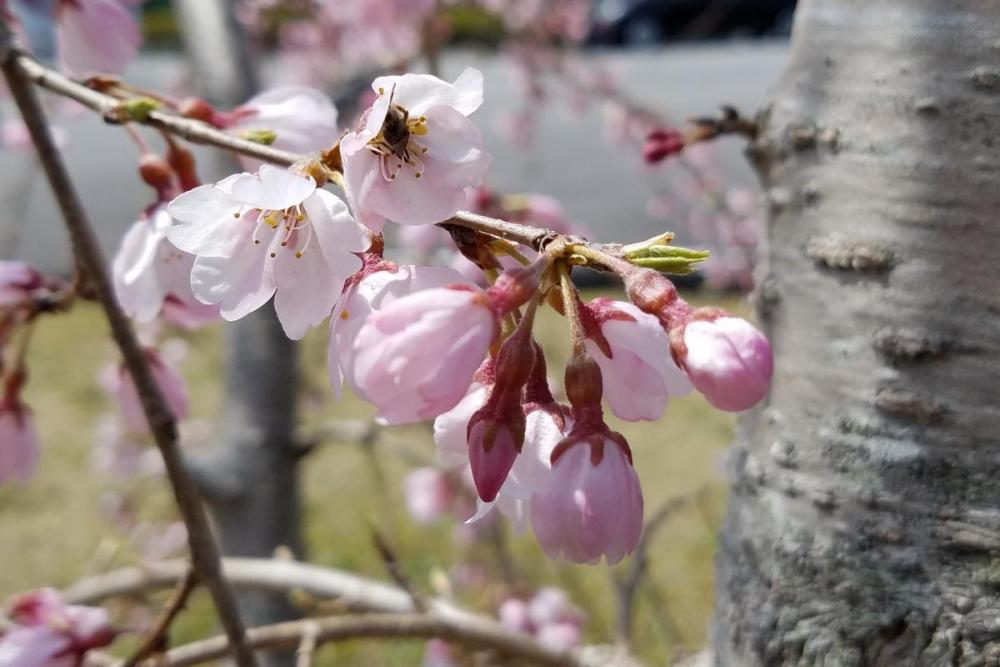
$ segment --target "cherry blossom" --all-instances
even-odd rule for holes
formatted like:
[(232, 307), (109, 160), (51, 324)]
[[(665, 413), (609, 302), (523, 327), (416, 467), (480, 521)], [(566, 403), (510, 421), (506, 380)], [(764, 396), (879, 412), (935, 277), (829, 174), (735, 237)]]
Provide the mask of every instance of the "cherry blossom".
[[(189, 412), (189, 401), (187, 389), (182, 376), (168, 361), (153, 348), (146, 348), (147, 362), (168, 406), (177, 420), (185, 419)], [(117, 382), (112, 386), (127, 430), (135, 434), (147, 433), (149, 428), (139, 395), (131, 376), (123, 365), (118, 369)]]
[(657, 319), (629, 303), (604, 299), (595, 299), (584, 307), (583, 311), (587, 316), (588, 329), (587, 350), (600, 366), (605, 390), (605, 398), (615, 415), (627, 421), (656, 420), (662, 416), (669, 396), (678, 396), (691, 391), (691, 385), (687, 377), (671, 358), (669, 338)]
[(462, 275), (448, 268), (405, 265), (399, 267), (386, 263), (353, 282), (347, 287), (343, 296), (338, 302), (330, 320), (330, 329), (328, 353), (328, 369), (331, 385), (339, 398), (344, 379), (356, 394), (358, 389), (354, 383), (352, 344), (369, 314), (387, 306), (400, 298), (422, 290), (466, 283)]
[(450, 84), (430, 75), (409, 74), (376, 78), (372, 87), (379, 94), (373, 105), (366, 111), (358, 130), (347, 134), (341, 142), (345, 181), (359, 219), (373, 226), (385, 218), (401, 224), (415, 225), (436, 223), (447, 219), (465, 205), (466, 189), (482, 184), (490, 161), (478, 129), (467, 117), (481, 105), (483, 97), (483, 81), (481, 72), (469, 68)]
[(231, 176), (216, 184), (198, 187), (177, 197), (166, 209), (175, 224), (165, 232), (169, 240), (180, 249), (197, 255), (190, 278), (194, 295), (203, 303), (220, 305), (221, 316), (228, 321), (240, 319), (275, 297), (274, 307), (288, 337), (300, 339), (310, 327), (319, 324), (330, 314), (341, 294), (345, 280), (361, 268), (361, 261), (355, 254), (369, 247), (368, 233), (351, 216), (344, 202), (328, 191), (317, 188), (314, 179), (264, 164), (255, 174), (244, 173)]
[(434, 467), (427, 466), (411, 471), (404, 479), (404, 498), (408, 512), (419, 523), (425, 524), (433, 521), (441, 516), (449, 510), (454, 500), (454, 492), (451, 481), (445, 472)]
[[(282, 86), (265, 91), (255, 96), (228, 114), (222, 115), (221, 124), (228, 129), (241, 131), (264, 129), (273, 131), (276, 137), (272, 145), (276, 148), (296, 153), (306, 154), (331, 147), (339, 137), (337, 109), (328, 97), (318, 90), (304, 86)], [(261, 162), (241, 156), (240, 160), (246, 169), (258, 169)]]
[(713, 406), (721, 410), (738, 411), (747, 409), (757, 404), (767, 395), (773, 371), (773, 358), (771, 346), (764, 335), (745, 320), (727, 315), (710, 319), (699, 319), (697, 310), (694, 319), (672, 336), (676, 356), (694, 385)]
[(28, 407), (21, 403), (16, 396), (9, 394), (0, 400), (0, 485), (10, 481), (26, 482), (33, 473), (38, 461), (40, 446), (32, 412)]
[(76, 667), (81, 664), (85, 653), (90, 650), (108, 645), (114, 638), (116, 633), (111, 625), (107, 612), (100, 608), (70, 605), (66, 605), (54, 589), (42, 589), (20, 595), (12, 599), (9, 605), (9, 616), (12, 622), (11, 628), (0, 637), (0, 667)]
[(141, 36), (138, 24), (129, 7), (120, 0), (57, 0), (56, 11), (56, 37), (59, 68), (70, 76), (81, 77), (103, 73), (120, 74), (135, 56), (141, 43)]
[(41, 274), (28, 264), (22, 261), (14, 260), (0, 260), (0, 308), (9, 308), (18, 306), (30, 299), (33, 291), (45, 285), (45, 279)]
[(620, 436), (607, 432), (603, 434), (574, 435), (563, 442), (553, 454), (551, 478), (546, 489), (532, 496), (531, 521), (538, 542), (547, 555), (579, 563), (597, 563), (603, 555), (609, 564), (615, 564), (636, 547), (642, 532), (643, 501), (638, 479), (626, 444)]
[(195, 256), (179, 249), (168, 240), (166, 234), (173, 223), (164, 203), (157, 206), (131, 226), (122, 239), (119, 249), (112, 263), (114, 285), (117, 298), (125, 313), (139, 322), (149, 322), (162, 314), (172, 321), (188, 328), (218, 318), (219, 307), (204, 304), (196, 299), (191, 287), (191, 274), (195, 261)]
[(432, 418), (454, 407), (466, 394), (474, 375), (499, 332), (498, 314), (485, 291), (463, 285), (419, 291), (396, 300), (368, 317), (353, 342), (352, 383), (359, 395), (379, 408), (379, 419), (385, 424), (399, 424)]

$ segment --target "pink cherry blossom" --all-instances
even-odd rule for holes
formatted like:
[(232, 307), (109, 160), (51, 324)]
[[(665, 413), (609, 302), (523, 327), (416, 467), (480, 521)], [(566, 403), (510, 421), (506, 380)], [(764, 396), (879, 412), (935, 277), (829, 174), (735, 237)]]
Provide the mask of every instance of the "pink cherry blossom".
[(34, 472), (39, 457), (40, 445), (31, 410), (12, 395), (0, 399), (0, 485), (12, 481), (26, 482)]
[(356, 212), (367, 225), (384, 218), (402, 224), (416, 225), (436, 223), (447, 219), (465, 205), (465, 189), (482, 184), (490, 161), (478, 129), (467, 117), (481, 105), (483, 97), (483, 80), (480, 71), (467, 69), (451, 84), (430, 75), (411, 74), (376, 78), (372, 87), (379, 94), (372, 107), (366, 111), (359, 129), (346, 135), (341, 142), (345, 179)]
[(691, 385), (683, 371), (675, 364), (671, 356), (669, 338), (657, 318), (642, 311), (631, 303), (601, 299), (596, 299), (585, 306), (589, 327), (586, 349), (599, 365), (601, 370), (605, 397), (613, 413), (620, 418), (627, 421), (656, 420), (662, 416), (669, 396), (678, 396), (691, 391)]
[(379, 419), (385, 424), (400, 424), (432, 418), (454, 407), (465, 395), (477, 370), (499, 332), (498, 314), (488, 295), (480, 289), (458, 286), (419, 291), (397, 300), (369, 316), (353, 342), (352, 382), (360, 396), (379, 407)]
[(180, 249), (197, 255), (190, 278), (194, 295), (205, 304), (219, 304), (223, 319), (238, 320), (266, 303), (274, 295), (276, 312), (287, 335), (295, 340), (304, 336), (308, 328), (322, 322), (330, 313), (340, 297), (345, 280), (361, 268), (361, 261), (355, 254), (369, 247), (368, 233), (351, 216), (344, 202), (328, 191), (317, 188), (314, 179), (264, 164), (256, 174), (237, 174), (212, 185), (201, 186), (179, 196), (167, 208), (175, 224), (165, 232), (169, 240)]
[(84, 654), (92, 649), (108, 645), (114, 638), (116, 633), (111, 625), (107, 612), (101, 608), (65, 605), (57, 592), (52, 589), (44, 589), (20, 595), (12, 599), (8, 609), (12, 625), (0, 638), (0, 667), (77, 667), (82, 661)]
[(455, 498), (451, 482), (447, 474), (443, 471), (433, 467), (422, 467), (408, 473), (404, 479), (404, 498), (407, 509), (416, 522), (424, 524), (431, 523), (449, 510)]
[(638, 479), (620, 436), (606, 432), (581, 439), (571, 436), (555, 451), (551, 477), (546, 489), (532, 496), (531, 520), (538, 542), (547, 555), (579, 563), (597, 563), (603, 555), (609, 564), (615, 564), (636, 547), (642, 531), (643, 502)]
[(451, 466), (468, 465), (468, 427), (471, 417), (485, 405), (491, 383), (485, 380), (474, 381), (461, 401), (451, 409), (437, 416), (434, 422), (434, 436), (439, 458), (444, 465)]
[[(196, 257), (179, 249), (168, 240), (166, 233), (173, 223), (164, 205), (159, 205), (133, 224), (126, 233), (112, 263), (114, 286), (118, 300), (126, 314), (140, 322), (149, 322), (161, 314), (172, 316), (177, 321), (190, 325), (218, 318), (218, 307), (204, 305), (196, 299), (191, 287), (191, 273)], [(191, 316), (185, 318), (181, 313)]]
[(674, 345), (679, 360), (694, 385), (715, 408), (730, 411), (745, 410), (757, 404), (767, 395), (773, 371), (773, 359), (771, 347), (765, 336), (744, 319), (728, 316), (715, 319), (695, 319), (684, 326), (682, 335), (683, 345)]
[(141, 43), (141, 36), (137, 22), (130, 9), (120, 0), (57, 0), (56, 17), (56, 37), (59, 69), (71, 76), (80, 77), (103, 73), (121, 74), (135, 56)]
[[(339, 137), (337, 109), (328, 97), (318, 90), (304, 86), (284, 86), (265, 91), (255, 96), (223, 118), (225, 127), (232, 130), (248, 130), (265, 129), (276, 133), (273, 147), (296, 153), (306, 154), (331, 147)], [(240, 157), (245, 169), (256, 169), (262, 164), (258, 161)]]
[(16, 260), (0, 260), (0, 308), (17, 306), (30, 299), (33, 291), (43, 286), (45, 281), (42, 275), (25, 262)]
[[(474, 417), (468, 427), (468, 440), (469, 462), (479, 497), (487, 503), (495, 500), (519, 454), (518, 444), (510, 427), (506, 424), (482, 418), (481, 414)], [(492, 438), (487, 447), (486, 439), (488, 427), (493, 430)]]
[[(154, 349), (147, 348), (146, 353), (148, 362), (153, 375), (176, 420), (184, 420), (189, 414), (189, 401), (187, 389), (182, 376), (167, 360)], [(131, 376), (123, 366), (119, 368), (115, 393), (127, 429), (133, 433), (147, 433), (150, 429), (136, 388)]]
[(402, 297), (422, 290), (466, 283), (462, 275), (448, 268), (405, 265), (398, 267), (387, 265), (384, 270), (375, 270), (347, 287), (343, 296), (338, 302), (331, 317), (328, 353), (328, 371), (331, 385), (339, 398), (345, 377), (352, 391), (357, 392), (354, 382), (352, 344), (368, 316)]

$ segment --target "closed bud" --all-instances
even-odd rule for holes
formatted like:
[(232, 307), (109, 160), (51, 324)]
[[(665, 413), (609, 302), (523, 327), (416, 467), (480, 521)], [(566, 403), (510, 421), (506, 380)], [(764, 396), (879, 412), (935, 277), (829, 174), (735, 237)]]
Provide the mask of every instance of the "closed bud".
[(495, 283), (488, 291), (491, 300), (498, 312), (504, 314), (526, 303), (537, 291), (539, 287), (538, 276), (538, 267), (530, 266), (511, 269), (500, 275)]
[(146, 153), (139, 158), (139, 173), (144, 182), (153, 187), (164, 200), (171, 198), (172, 194), (174, 172), (166, 161), (158, 156), (151, 153)]
[(507, 478), (523, 445), (525, 432), (525, 418), (518, 402), (509, 409), (494, 411), (489, 404), (473, 416), (469, 423), (468, 430), (469, 459), (474, 482), (479, 496), (483, 501), (490, 502), (494, 501)]
[(193, 153), (171, 141), (168, 146), (166, 157), (168, 163), (176, 174), (182, 190), (186, 192), (202, 185), (197, 174), (196, 163)]
[(656, 164), (669, 157), (678, 154), (683, 150), (685, 143), (683, 135), (679, 131), (668, 129), (656, 129), (649, 134), (643, 148), (643, 158), (649, 164)]
[(207, 102), (200, 98), (188, 98), (179, 102), (178, 110), (183, 117), (199, 120), (209, 124), (216, 124), (214, 121), (216, 114), (215, 109)]

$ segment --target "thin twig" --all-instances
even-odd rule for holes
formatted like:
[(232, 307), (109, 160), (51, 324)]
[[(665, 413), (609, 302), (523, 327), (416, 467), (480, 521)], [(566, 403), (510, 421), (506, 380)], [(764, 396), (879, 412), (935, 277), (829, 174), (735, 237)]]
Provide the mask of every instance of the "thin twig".
[(183, 456), (178, 444), (175, 419), (150, 369), (147, 358), (116, 298), (101, 248), (53, 138), (45, 113), (23, 65), (25, 58), (15, 49), (13, 33), (6, 21), (0, 19), (0, 65), (16, 104), (23, 118), (69, 232), (77, 260), (102, 305), (114, 338), (136, 387), (153, 436), (163, 458), (170, 483), (188, 531), (192, 560), (199, 576), (211, 593), (222, 624), (231, 638), (237, 664), (249, 667), (257, 664), (244, 636), (244, 628), (231, 592), (221, 576), (219, 551), (198, 494), (184, 466)]
[[(137, 123), (149, 126), (198, 144), (213, 146), (277, 165), (288, 166), (307, 161), (309, 156), (280, 150), (253, 142), (228, 133), (201, 121), (183, 117), (156, 109), (141, 119), (130, 119)], [(126, 119), (121, 115), (122, 101), (77, 82), (43, 65), (30, 55), (11, 47), (0, 48), (0, 55), (25, 78), (37, 85), (59, 95), (72, 99), (97, 112), (110, 124), (120, 124)], [(447, 222), (528, 246), (539, 250), (560, 235), (545, 229), (492, 218), (462, 210)], [(599, 246), (612, 253), (616, 244), (607, 244)]]
[(320, 629), (319, 625), (315, 623), (309, 623), (303, 632), (302, 638), (296, 651), (296, 667), (312, 667), (313, 659), (316, 651)]
[(187, 600), (197, 585), (197, 576), (192, 568), (178, 584), (166, 607), (160, 617), (144, 638), (139, 647), (130, 658), (123, 663), (123, 667), (134, 667), (142, 661), (155, 653), (164, 652), (166, 636), (177, 615), (185, 608)]
[[(263, 559), (225, 558), (222, 565), (227, 580), (234, 588), (287, 593), (291, 591), (323, 600), (336, 599), (354, 611), (373, 612), (357, 618), (415, 618), (430, 619), (423, 625), (402, 625), (410, 631), (403, 631), (398, 623), (373, 621), (368, 630), (359, 630), (357, 626), (332, 625), (328, 630), (332, 635), (319, 635), (317, 642), (365, 636), (436, 636), (471, 645), (492, 647), (525, 662), (566, 667), (581, 667), (581, 662), (572, 656), (541, 647), (532, 637), (508, 631), (494, 619), (467, 611), (441, 598), (427, 598), (427, 613), (418, 613), (410, 594), (398, 587), (349, 573), (300, 562)], [(131, 597), (148, 591), (171, 586), (184, 576), (186, 565), (179, 560), (113, 571), (78, 582), (63, 592), (63, 599), (72, 604), (97, 604), (106, 599), (120, 596)], [(260, 637), (250, 630), (250, 641), (257, 648), (294, 648), (301, 639), (301, 625), (281, 625), (297, 629), (293, 639), (282, 645), (259, 644)], [(180, 647), (168, 654), (168, 665), (196, 664), (190, 661), (170, 662), (179, 657), (178, 651), (188, 651), (188, 647)], [(221, 637), (214, 641), (211, 657), (217, 656), (225, 642)], [(478, 639), (488, 639), (491, 643), (477, 644)], [(352, 621), (364, 625), (364, 620)]]
[(395, 583), (409, 595), (416, 610), (422, 612), (427, 611), (427, 603), (405, 572), (394, 549), (387, 538), (377, 526), (373, 525), (371, 527), (373, 541), (382, 559), (388, 573)]
[[(316, 646), (325, 643), (366, 638), (440, 638), (475, 649), (489, 649), (511, 657), (515, 664), (555, 667), (580, 667), (579, 661), (570, 654), (553, 650), (541, 645), (528, 635), (512, 632), (495, 623), (476, 625), (457, 625), (450, 619), (432, 614), (363, 614), (294, 621), (252, 628), (248, 632), (249, 641), (256, 648), (262, 650), (294, 649), (302, 645), (303, 639), (309, 633), (314, 634)], [(187, 667), (216, 660), (226, 655), (228, 642), (225, 636), (219, 636), (178, 647), (165, 654), (161, 664), (165, 667)]]
[(612, 578), (616, 591), (617, 608), (616, 621), (616, 635), (619, 642), (626, 645), (631, 643), (633, 628), (635, 597), (648, 571), (649, 564), (648, 555), (649, 547), (658, 529), (679, 510), (701, 499), (707, 492), (707, 487), (702, 487), (692, 492), (668, 499), (645, 522), (642, 536), (630, 560), (628, 569), (623, 575)]

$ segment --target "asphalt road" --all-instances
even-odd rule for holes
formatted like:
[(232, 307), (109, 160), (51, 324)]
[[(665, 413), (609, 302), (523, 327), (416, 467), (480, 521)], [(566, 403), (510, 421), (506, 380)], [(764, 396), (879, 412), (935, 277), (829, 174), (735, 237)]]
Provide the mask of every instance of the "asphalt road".
[[(634, 151), (607, 140), (599, 104), (575, 110), (560, 96), (540, 108), (536, 139), (529, 151), (516, 148), (499, 128), (506, 112), (524, 103), (506, 63), (479, 53), (451, 52), (443, 62), (443, 75), (451, 79), (468, 65), (483, 70), (486, 82), (486, 104), (475, 116), (494, 159), (490, 183), (503, 192), (543, 192), (561, 199), (572, 216), (604, 240), (633, 241), (661, 232), (665, 223), (650, 218), (645, 206), (663, 175), (644, 169)], [(756, 110), (779, 77), (788, 49), (783, 41), (712, 44), (642, 52), (596, 52), (581, 56), (610, 66), (629, 95), (676, 118), (713, 113), (724, 102), (746, 111)], [(82, 114), (61, 123), (69, 138), (65, 154), (106, 250), (112, 253), (122, 232), (150, 200), (150, 191), (137, 180), (134, 148), (120, 129), (106, 126), (90, 114)], [(30, 155), (7, 151), (0, 153), (0, 230), (13, 227), (16, 234), (0, 234), (0, 257), (21, 257), (48, 271), (65, 271), (70, 265), (67, 241), (46, 183)], [(185, 64), (175, 56), (159, 54), (143, 57), (126, 76), (130, 81), (157, 89), (168, 89), (184, 78)], [(738, 143), (725, 141), (717, 148), (722, 162), (735, 182), (753, 183), (753, 176), (740, 157)]]

